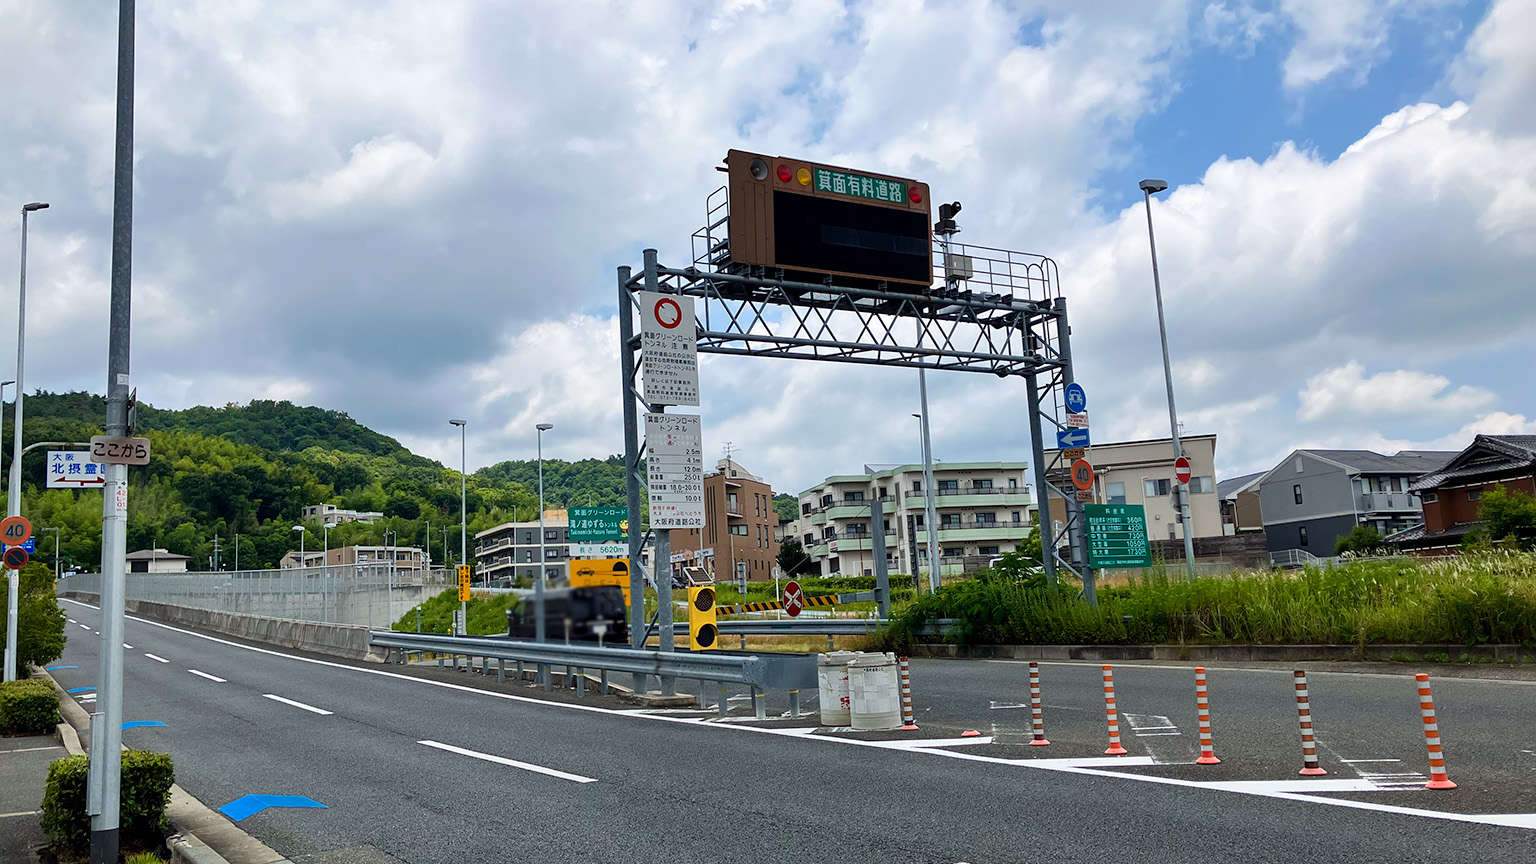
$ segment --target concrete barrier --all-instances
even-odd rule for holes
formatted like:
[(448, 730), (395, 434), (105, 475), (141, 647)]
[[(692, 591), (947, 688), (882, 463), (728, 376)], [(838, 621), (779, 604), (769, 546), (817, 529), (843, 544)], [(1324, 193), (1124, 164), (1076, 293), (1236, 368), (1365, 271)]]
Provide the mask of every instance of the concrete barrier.
[[(369, 627), (318, 623), (191, 608), (155, 602), (128, 600), (125, 605), (128, 613), (160, 622), (276, 646), (306, 650), (359, 661), (383, 661), (386, 651), (369, 645)], [(91, 593), (66, 591), (60, 596), (94, 604), (99, 603), (99, 596)]]

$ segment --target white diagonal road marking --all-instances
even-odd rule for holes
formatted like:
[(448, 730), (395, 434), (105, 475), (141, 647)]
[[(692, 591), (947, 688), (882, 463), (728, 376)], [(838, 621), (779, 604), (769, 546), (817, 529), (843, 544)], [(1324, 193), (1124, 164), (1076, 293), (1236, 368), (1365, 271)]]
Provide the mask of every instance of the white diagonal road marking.
[(420, 740), (419, 744), (473, 758), (517, 768), (579, 783), (595, 783), (596, 779), (506, 758), (429, 740)]
[(304, 703), (278, 696), (274, 694), (262, 694), (266, 698), (311, 712), (321, 715), (332, 715), (334, 712), (312, 706)]

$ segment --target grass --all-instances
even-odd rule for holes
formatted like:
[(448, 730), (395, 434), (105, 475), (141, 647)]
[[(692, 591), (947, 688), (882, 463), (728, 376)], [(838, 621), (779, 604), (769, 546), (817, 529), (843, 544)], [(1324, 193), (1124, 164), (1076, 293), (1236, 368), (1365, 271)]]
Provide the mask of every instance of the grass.
[(917, 629), (934, 617), (960, 619), (948, 638), (961, 643), (1024, 644), (1213, 643), (1258, 644), (1371, 644), (1376, 643), (1529, 644), (1536, 639), (1536, 556), (1522, 552), (1496, 551), (1444, 559), (1361, 559), (1328, 569), (1309, 568), (1292, 572), (1241, 573), (1197, 579), (1192, 585), (1159, 569), (1100, 590), (1097, 609), (1081, 601), (1073, 587), (1045, 585), (1039, 577), (1009, 580), (983, 573), (973, 580), (944, 586), (938, 594), (916, 598), (898, 612), (890, 636), (895, 648), (914, 640)]

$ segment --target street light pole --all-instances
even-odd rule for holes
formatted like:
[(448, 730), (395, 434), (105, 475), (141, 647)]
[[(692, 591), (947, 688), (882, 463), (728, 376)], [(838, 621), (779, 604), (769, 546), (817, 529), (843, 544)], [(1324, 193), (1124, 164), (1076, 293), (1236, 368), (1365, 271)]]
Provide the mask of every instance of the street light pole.
[[(467, 421), (462, 419), (451, 419), (450, 424), (459, 428), (461, 432), (461, 553), (459, 563), (462, 567), (467, 561)], [(461, 600), (461, 619), (462, 635), (467, 635), (467, 602)]]
[(542, 433), (553, 428), (552, 424), (542, 423), (536, 425), (537, 435), (538, 473), (540, 557), (538, 575), (534, 582), (535, 592), (536, 641), (541, 643), (546, 640), (545, 612), (545, 598), (544, 594), (546, 566), (544, 500), (544, 490), (542, 460)]
[[(1145, 179), (1139, 184), (1139, 188), (1144, 192), (1154, 284), (1172, 440), (1175, 461), (1183, 456), (1176, 410), (1166, 329), (1150, 204), (1150, 195), (1168, 189), (1166, 181), (1155, 179)], [(1183, 540), (1188, 582), (1195, 581), (1195, 566), (1193, 556), (1192, 523), (1188, 484), (1181, 482), (1175, 477), (1180, 515), (1183, 523)]]
[[(929, 581), (930, 593), (937, 592), (941, 579), (938, 569), (939, 563), (936, 505), (933, 475), (930, 431), (929, 430), (926, 385), (924, 370), (919, 368), (920, 396), (922, 413), (912, 415), (919, 420), (922, 449), (925, 502), (926, 541), (929, 563)], [(915, 562), (914, 569), (918, 569)]]
[[(21, 463), (25, 342), (26, 264), (28, 217), (31, 212), (47, 208), (49, 204), (35, 202), (24, 205), (22, 209), (21, 254), (19, 293), (17, 371), (13, 427), (13, 454), (7, 493), (7, 516), (19, 516), (21, 509)], [(17, 677), (19, 578), (16, 570), (8, 570), (8, 611), (6, 625), (6, 649), (3, 674), (4, 681), (15, 681)]]

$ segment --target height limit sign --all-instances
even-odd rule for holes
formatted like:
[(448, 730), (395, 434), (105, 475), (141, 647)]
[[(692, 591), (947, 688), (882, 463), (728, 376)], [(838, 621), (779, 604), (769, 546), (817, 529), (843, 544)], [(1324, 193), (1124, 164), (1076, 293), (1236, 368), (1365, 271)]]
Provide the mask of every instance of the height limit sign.
[(643, 375), (643, 399), (651, 405), (680, 406), (699, 406), (697, 338), (693, 298), (685, 295), (638, 291), (635, 296), (640, 306), (642, 319), (641, 340)]

